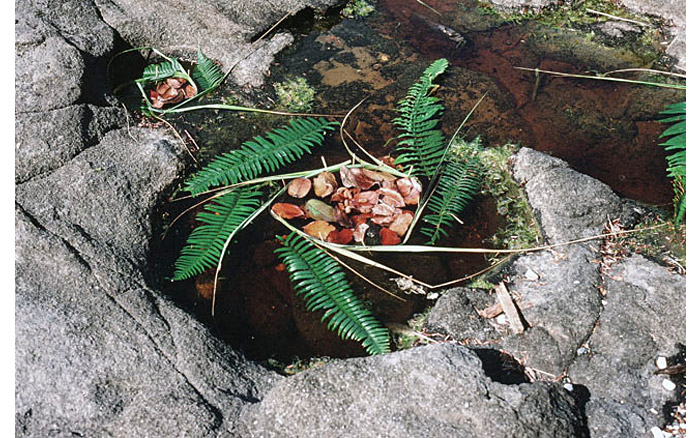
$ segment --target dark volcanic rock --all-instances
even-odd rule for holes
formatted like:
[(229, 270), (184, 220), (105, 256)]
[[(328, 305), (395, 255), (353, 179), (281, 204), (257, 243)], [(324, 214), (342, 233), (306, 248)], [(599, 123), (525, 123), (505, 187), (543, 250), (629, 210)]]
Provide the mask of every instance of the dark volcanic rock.
[(593, 236), (601, 233), (609, 219), (622, 217), (627, 214), (621, 201), (607, 185), (586, 175), (577, 172), (569, 168), (567, 162), (524, 147), (514, 156), (513, 174), (517, 181), (524, 185), (530, 203), (538, 218), (544, 232), (550, 243), (559, 243), (575, 239)]
[(485, 375), (477, 355), (468, 348), (450, 344), (441, 344), (417, 348), (387, 355), (334, 362), (284, 380), (269, 392), (260, 404), (250, 406), (244, 413), (240, 431), (244, 437), (405, 437), (409, 436), (464, 437), (586, 437), (585, 423), (572, 397), (559, 385), (540, 382), (532, 384), (506, 385), (493, 381)]
[(569, 369), (569, 375), (575, 383), (584, 385), (591, 391), (591, 399), (586, 409), (592, 437), (645, 436), (653, 426), (663, 427), (663, 408), (667, 403), (680, 401), (680, 384), (675, 392), (664, 389), (662, 383), (667, 376), (653, 374), (657, 369), (655, 362), (659, 356), (670, 358), (683, 353), (685, 346), (685, 278), (677, 274), (672, 274), (660, 266), (640, 256), (636, 255), (621, 262), (605, 277), (606, 303), (601, 314), (599, 323), (588, 343), (589, 352), (578, 357)]
[(226, 69), (237, 63), (232, 75), (239, 85), (261, 86), (264, 80), (264, 73), (272, 62), (275, 55), (294, 40), (290, 33), (279, 33), (255, 45), (250, 43), (257, 34), (261, 34), (289, 12), (294, 14), (307, 7), (324, 12), (328, 7), (338, 4), (339, 0), (286, 0), (275, 2), (238, 0), (232, 1), (216, 0), (194, 4), (184, 3), (177, 0), (167, 0), (155, 2), (146, 0), (96, 0), (96, 4), (105, 21), (120, 32), (121, 36), (134, 47), (148, 46), (157, 48), (165, 53), (194, 56), (199, 47), (209, 57), (221, 61)]
[(480, 290), (460, 288), (456, 288), (447, 291), (442, 295), (428, 315), (424, 330), (429, 333), (438, 333), (446, 335), (457, 341), (467, 341), (474, 344), (486, 344), (499, 341), (506, 327), (499, 328), (497, 324), (488, 322), (478, 314), (477, 310), (483, 310), (496, 302), (494, 297), (490, 297), (486, 292)]
[[(653, 426), (664, 426), (663, 410), (670, 404), (679, 402), (682, 382), (677, 379), (674, 392), (663, 388), (664, 376), (655, 374), (657, 357), (677, 358), (683, 355), (685, 347), (685, 278), (637, 255), (625, 259), (601, 277), (599, 266), (600, 240), (562, 246), (519, 257), (505, 270), (507, 285), (528, 325), (524, 333), (500, 336), (490, 341), (519, 360), (521, 364), (555, 376), (567, 374), (589, 399), (585, 406), (591, 437), (645, 436)], [(531, 205), (539, 218), (545, 235), (555, 242), (596, 235), (604, 231), (605, 221), (619, 218), (632, 219), (627, 206), (603, 184), (573, 171), (562, 161), (528, 149), (522, 149), (514, 158), (514, 175), (523, 184)], [(466, 290), (448, 292), (440, 298), (428, 318), (428, 327), (461, 340), (479, 336), (485, 322), (477, 319)]]
[(16, 236), (16, 408), (19, 436), (68, 436), (73, 432), (88, 436), (215, 436), (232, 431), (232, 424), (243, 405), (255, 401), (276, 376), (249, 362), (214, 339), (206, 329), (147, 286), (143, 275), (150, 236), (150, 215), (157, 200), (183, 169), (174, 140), (157, 131), (143, 130), (122, 131), (110, 131), (98, 145), (82, 153), (45, 178), (36, 179), (17, 187)]

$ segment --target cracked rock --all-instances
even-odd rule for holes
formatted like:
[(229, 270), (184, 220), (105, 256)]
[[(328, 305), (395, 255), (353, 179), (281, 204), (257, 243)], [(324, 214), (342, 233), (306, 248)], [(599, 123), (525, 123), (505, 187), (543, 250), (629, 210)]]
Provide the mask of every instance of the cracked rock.
[(634, 255), (615, 266), (609, 277), (605, 276), (605, 287), (608, 291), (608, 304), (602, 312), (599, 325), (590, 338), (591, 355), (579, 356), (569, 368), (569, 375), (575, 383), (585, 385), (591, 391), (591, 399), (587, 408), (591, 437), (642, 436), (652, 427), (664, 425), (663, 408), (667, 403), (680, 401), (679, 388), (675, 387), (671, 390), (664, 386), (665, 376), (655, 374), (657, 356), (671, 357), (679, 355), (685, 349), (685, 278), (677, 274), (672, 274), (660, 266), (638, 255)]
[(242, 418), (240, 431), (243, 437), (404, 437), (410, 436), (463, 437), (586, 437), (586, 429), (581, 412), (568, 392), (559, 385), (543, 382), (508, 385), (493, 381), (484, 374), (483, 366), (476, 353), (465, 347), (451, 344), (437, 344), (380, 356), (337, 361), (286, 379), (269, 391), (261, 403), (248, 407)]

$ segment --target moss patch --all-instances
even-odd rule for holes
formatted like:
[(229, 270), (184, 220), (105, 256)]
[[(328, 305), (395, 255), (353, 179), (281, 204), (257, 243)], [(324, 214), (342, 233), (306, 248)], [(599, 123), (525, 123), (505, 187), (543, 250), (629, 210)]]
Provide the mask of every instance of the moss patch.
[(375, 7), (371, 1), (367, 0), (350, 0), (345, 7), (341, 10), (341, 15), (349, 18), (366, 17), (375, 11)]
[(497, 212), (504, 220), (505, 225), (494, 235), (488, 240), (495, 248), (522, 249), (540, 245), (542, 241), (540, 228), (520, 186), (513, 178), (510, 171), (508, 161), (509, 157), (516, 152), (519, 147), (512, 144), (508, 144), (498, 147), (484, 149), (479, 155), (484, 168), (484, 183), (483, 194), (494, 197), (497, 203)]
[(310, 86), (305, 78), (297, 77), (297, 78), (288, 80), (282, 83), (276, 83), (273, 85), (277, 95), (278, 101), (278, 105), (284, 109), (294, 112), (307, 112), (311, 110), (313, 101), (315, 94), (315, 90)]

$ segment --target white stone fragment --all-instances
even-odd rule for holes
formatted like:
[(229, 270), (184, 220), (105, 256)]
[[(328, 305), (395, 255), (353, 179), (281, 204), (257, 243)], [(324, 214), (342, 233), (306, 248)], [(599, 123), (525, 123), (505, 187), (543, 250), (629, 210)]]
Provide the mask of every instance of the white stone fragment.
[(427, 294), (426, 299), (431, 300), (435, 300), (439, 298), (439, 294), (435, 292), (432, 292)]
[(525, 274), (525, 278), (531, 281), (536, 281), (539, 279), (539, 275), (530, 268), (529, 267)]
[(672, 381), (668, 379), (664, 379), (662, 383), (662, 385), (665, 389), (669, 391), (672, 391), (676, 388), (676, 384), (672, 382)]
[(667, 358), (663, 356), (659, 356), (656, 360), (656, 365), (658, 368), (659, 369), (666, 369), (668, 364), (667, 363)]
[(654, 427), (650, 429), (650, 430), (654, 438), (665, 438), (665, 436), (662, 430), (658, 427)]
[(604, 306), (607, 305), (607, 300), (601, 300), (601, 304)]
[(505, 314), (502, 313), (496, 317), (496, 322), (499, 324), (506, 324), (507, 322)]
[(656, 409), (652, 408), (650, 408), (649, 411), (654, 414), (658, 414), (658, 411)]
[(567, 391), (572, 392), (573, 390), (574, 389), (572, 384), (570, 383), (565, 383), (563, 386)]
[(581, 347), (577, 349), (576, 353), (580, 356), (586, 354), (588, 350), (584, 347)]

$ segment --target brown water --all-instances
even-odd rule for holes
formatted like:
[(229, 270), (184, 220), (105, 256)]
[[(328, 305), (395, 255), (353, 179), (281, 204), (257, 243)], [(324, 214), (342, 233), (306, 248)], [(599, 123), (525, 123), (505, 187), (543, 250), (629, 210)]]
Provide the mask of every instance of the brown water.
[[(441, 16), (410, 0), (385, 0), (378, 3), (377, 12), (365, 20), (346, 20), (323, 31), (307, 25), (294, 47), (285, 52), (271, 72), (271, 82), (303, 75), (317, 91), (316, 112), (344, 113), (363, 98), (368, 99), (348, 121), (347, 129), (377, 157), (391, 152), (393, 107), (431, 61), (445, 56), (452, 64), (436, 95), (444, 100), (443, 131), (450, 135), (482, 94), (489, 92), (463, 132), (468, 139), (481, 133), (489, 146), (514, 141), (567, 160), (573, 168), (605, 182), (621, 195), (652, 204), (668, 204), (673, 194), (666, 176), (664, 153), (657, 140), (664, 127), (653, 120), (664, 105), (685, 98), (682, 93), (594, 81), (542, 77), (536, 86), (534, 75), (513, 68), (521, 66), (569, 72), (584, 72), (586, 68), (601, 70), (641, 65), (643, 61), (626, 53), (618, 56), (594, 51), (573, 55), (569, 49), (553, 45), (536, 23), (484, 25), (469, 4), (445, 0), (436, 7)], [(364, 354), (358, 343), (342, 341), (326, 329), (318, 314), (310, 314), (295, 294), (275, 255), (275, 234), (285, 233), (271, 218), (259, 218), (235, 243), (222, 272), (215, 319), (209, 315), (212, 274), (207, 272), (196, 280), (173, 285), (173, 296), (209, 324), (219, 337), (245, 350), (252, 357), (262, 359), (273, 356), (281, 360), (322, 355), (344, 357)], [(284, 122), (281, 118), (220, 113), (215, 116), (189, 115), (182, 121), (203, 148), (200, 160), (210, 157)], [(434, 284), (478, 271), (486, 265), (484, 256), (391, 256), (377, 260)], [(443, 245), (478, 247), (501, 225), (492, 199), (478, 199)], [(404, 322), (427, 304), (422, 296), (411, 296), (403, 303), (350, 276), (354, 290), (372, 306), (373, 313), (383, 322)], [(173, 260), (193, 222), (185, 220), (171, 233), (166, 260)], [(337, 140), (331, 137), (321, 152), (329, 164), (348, 159)], [(388, 288), (393, 284), (387, 275), (359, 267), (366, 275)], [(319, 155), (294, 164), (290, 170), (320, 168)], [(268, 89), (247, 95), (264, 105), (273, 93)], [(576, 47), (590, 43), (562, 33), (561, 39)], [(438, 25), (448, 26), (463, 38), (459, 44)]]

